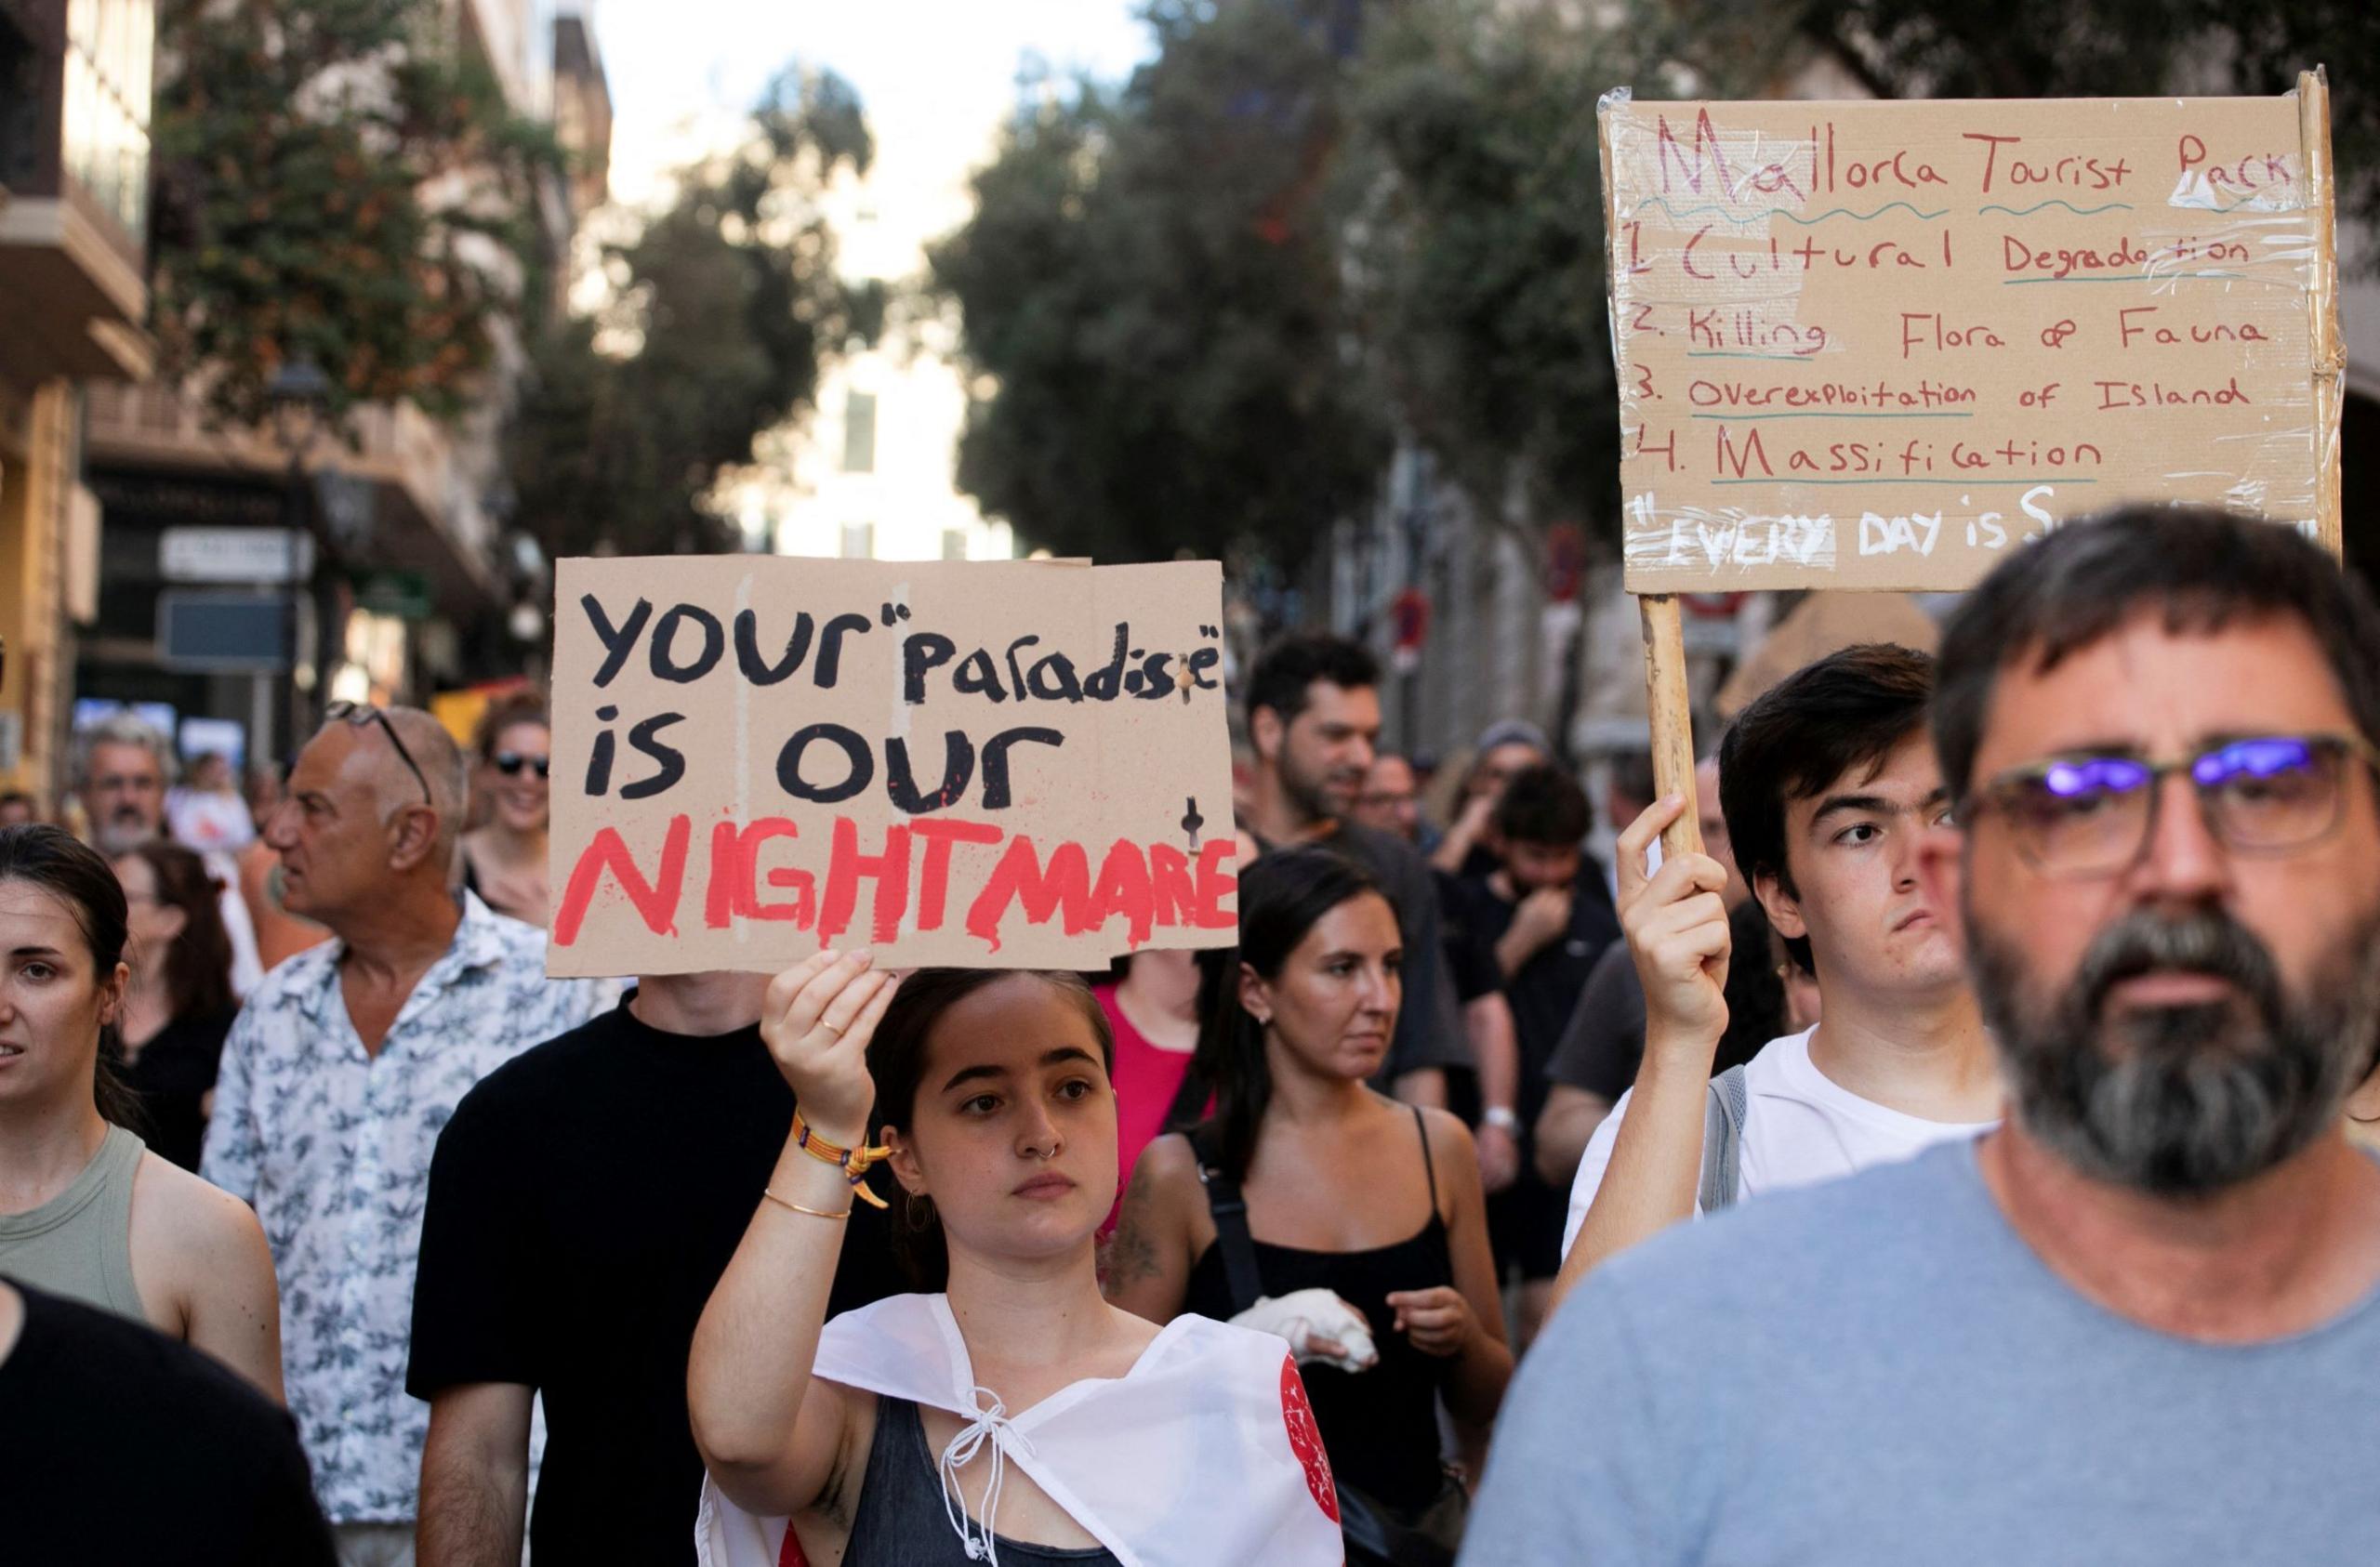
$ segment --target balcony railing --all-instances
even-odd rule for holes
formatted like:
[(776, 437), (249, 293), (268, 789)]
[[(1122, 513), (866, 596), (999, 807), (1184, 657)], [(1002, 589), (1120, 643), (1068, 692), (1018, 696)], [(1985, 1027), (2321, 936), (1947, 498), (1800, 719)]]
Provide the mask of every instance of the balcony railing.
[[(195, 396), (165, 382), (140, 385), (94, 385), (88, 392), (88, 448), (97, 461), (278, 475), (289, 457), (271, 431), (257, 427), (216, 426), (207, 421)], [(447, 428), (409, 404), (374, 404), (353, 411), (347, 418), (343, 436), (316, 441), (306, 457), (309, 468), (330, 469), (399, 490), (417, 514), (465, 545), (479, 545), (476, 508), (465, 504), (468, 489), (455, 442)]]

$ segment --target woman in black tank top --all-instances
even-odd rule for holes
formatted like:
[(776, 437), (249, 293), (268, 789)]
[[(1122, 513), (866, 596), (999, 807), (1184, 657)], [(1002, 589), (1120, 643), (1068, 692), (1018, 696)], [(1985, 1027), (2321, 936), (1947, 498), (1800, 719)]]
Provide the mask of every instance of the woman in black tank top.
[[(1399, 1105), (1368, 1089), (1395, 1025), (1399, 933), (1394, 907), (1362, 871), (1328, 850), (1307, 848), (1262, 858), (1239, 877), (1240, 946), (1210, 971), (1201, 1039), (1183, 1103), (1213, 1098), (1214, 1114), (1189, 1133), (1158, 1139), (1137, 1165), (1107, 1263), (1108, 1298), (1162, 1322), (1186, 1311), (1288, 1331), (1302, 1316), (1308, 1342), (1293, 1340), (1341, 1493), (1410, 1523), (1448, 1501), (1435, 1408), (1440, 1397), (1462, 1419), (1490, 1423), (1514, 1363), (1503, 1336), (1476, 1162), (1466, 1129), (1446, 1113)], [(1302, 1291), (1328, 1291), (1368, 1334), (1377, 1360), (1334, 1353), (1329, 1308), (1284, 1312), (1269, 1304)], [(1356, 1560), (1364, 1554), (1351, 1516), (1349, 1541)]]

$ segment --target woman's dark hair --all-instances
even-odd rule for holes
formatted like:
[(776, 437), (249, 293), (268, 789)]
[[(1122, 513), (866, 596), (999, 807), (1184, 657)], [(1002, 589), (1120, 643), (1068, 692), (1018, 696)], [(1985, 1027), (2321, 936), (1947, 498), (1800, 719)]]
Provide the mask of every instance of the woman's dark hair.
[(1329, 912), (1363, 894), (1388, 896), (1363, 869), (1332, 849), (1309, 847), (1272, 852), (1256, 859), (1237, 878), (1239, 945), (1201, 953), (1200, 1032), (1191, 1065), (1170, 1119), (1177, 1128), (1212, 1100), (1211, 1143), (1206, 1151), (1235, 1183), (1245, 1179), (1273, 1088), (1262, 1026), (1240, 1006), (1238, 974), (1242, 963), (1268, 981), (1277, 977), (1289, 956)]
[[(926, 1070), (931, 1034), (950, 1008), (976, 992), (1022, 972), (1042, 982), (1079, 1008), (1099, 1044), (1104, 1066), (1112, 1079), (1115, 1062), (1114, 1035), (1105, 1013), (1081, 977), (1071, 972), (984, 968), (924, 968), (905, 978), (871, 1038), (866, 1056), (876, 1091), (870, 1141), (880, 1141), (884, 1128), (908, 1126)], [(946, 1242), (930, 1197), (892, 1195), (895, 1251), (918, 1289), (935, 1292), (946, 1287), (948, 1268)]]
[(551, 731), (550, 719), (543, 699), (530, 691), (518, 691), (492, 702), (483, 713), (474, 729), (473, 752), (478, 760), (484, 762), (493, 760), (498, 739), (505, 730), (522, 724), (532, 724)]
[(234, 1011), (238, 1004), (230, 981), (233, 949), (220, 909), (221, 886), (210, 874), (202, 856), (185, 846), (154, 838), (127, 851), (146, 863), (156, 884), (158, 902), (179, 910), (184, 915), (184, 928), (162, 957), (172, 1018), (216, 1018)]
[[(1855, 645), (1817, 660), (1785, 678), (1745, 707), (1726, 732), (1719, 753), (1721, 802), (1737, 863), (1747, 885), (1756, 888), (1760, 876), (1774, 876), (1787, 895), (1798, 897), (1787, 850), (1787, 802), (1815, 797), (1857, 768), (1877, 769), (1903, 741), (1924, 732), (1935, 680), (1931, 656), (1893, 643)], [(1799, 967), (1814, 969), (1807, 937), (1785, 938), (1789, 953)]]
[[(93, 961), (95, 980), (103, 984), (122, 960), (127, 937), (127, 905), (120, 884), (107, 859), (53, 824), (36, 823), (0, 828), (0, 882), (20, 882), (38, 888), (62, 902), (73, 913)], [(112, 1124), (137, 1130), (144, 1123), (136, 1093), (119, 1077), (114, 1063), (122, 1058), (113, 1025), (102, 1025), (94, 1084), (94, 1097), (101, 1115)]]

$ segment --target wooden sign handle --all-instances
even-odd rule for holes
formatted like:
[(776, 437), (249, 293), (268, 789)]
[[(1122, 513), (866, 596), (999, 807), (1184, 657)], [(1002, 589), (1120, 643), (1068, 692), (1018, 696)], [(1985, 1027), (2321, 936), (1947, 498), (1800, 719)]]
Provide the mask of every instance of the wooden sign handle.
[(1695, 782), (1696, 761), (1680, 605), (1674, 594), (1640, 595), (1639, 599), (1646, 663), (1652, 768), (1657, 798), (1678, 793), (1685, 799), (1685, 811), (1660, 836), (1665, 854), (1703, 853)]
[(2335, 196), (2332, 160), (2331, 116), (2324, 69), (2300, 72), (2296, 88), (2307, 204), (2315, 217), (2317, 242), (2311, 286), (2307, 294), (2312, 357), (2312, 388), (2317, 455), (2317, 520), (2320, 541), (2337, 558), (2344, 553), (2339, 434), (2346, 356), (2338, 327)]

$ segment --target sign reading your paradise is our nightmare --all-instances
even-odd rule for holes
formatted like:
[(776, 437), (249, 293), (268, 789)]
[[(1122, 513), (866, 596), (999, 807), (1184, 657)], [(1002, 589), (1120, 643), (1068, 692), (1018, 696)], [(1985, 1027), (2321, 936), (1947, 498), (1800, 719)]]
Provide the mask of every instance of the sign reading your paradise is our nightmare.
[(1220, 567), (1209, 562), (1104, 568), (1067, 562), (904, 563), (722, 557), (563, 560), (558, 573), (551, 844), (555, 908), (547, 966), (557, 976), (780, 968), (822, 947), (869, 946), (887, 964), (1094, 968), (1136, 946), (1215, 947), (1236, 940), (1235, 834), (1222, 662)]
[(2306, 117), (2297, 94), (2271, 99), (1853, 103), (1606, 103), (1601, 116), (1621, 410), (1625, 582), (1636, 593), (1790, 586), (1950, 589), (1971, 586), (2005, 550), (2074, 516), (2123, 501), (2188, 499), (2307, 526), (2335, 513), (2336, 405), (2316, 371), (2334, 336), (2326, 112)]

